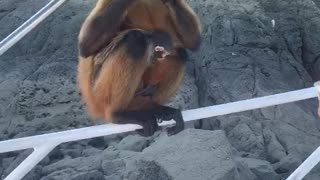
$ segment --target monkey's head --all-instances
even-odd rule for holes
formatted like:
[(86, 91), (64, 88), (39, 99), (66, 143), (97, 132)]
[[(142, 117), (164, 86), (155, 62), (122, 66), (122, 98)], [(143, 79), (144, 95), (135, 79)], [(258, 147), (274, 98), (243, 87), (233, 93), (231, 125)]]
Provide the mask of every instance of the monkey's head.
[(172, 40), (169, 33), (166, 32), (161, 30), (154, 30), (151, 34), (151, 38), (153, 46), (154, 52), (154, 57), (158, 60), (163, 60), (166, 56), (171, 54), (172, 53), (174, 49)]

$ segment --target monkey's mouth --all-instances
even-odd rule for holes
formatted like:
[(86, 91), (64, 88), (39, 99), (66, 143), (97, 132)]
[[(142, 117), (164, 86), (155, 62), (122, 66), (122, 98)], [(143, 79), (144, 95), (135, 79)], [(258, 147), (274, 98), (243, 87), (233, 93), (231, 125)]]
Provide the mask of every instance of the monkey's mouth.
[(167, 56), (171, 54), (163, 47), (161, 46), (156, 46), (154, 50), (155, 52), (155, 56), (158, 61), (161, 61), (165, 59), (166, 57)]

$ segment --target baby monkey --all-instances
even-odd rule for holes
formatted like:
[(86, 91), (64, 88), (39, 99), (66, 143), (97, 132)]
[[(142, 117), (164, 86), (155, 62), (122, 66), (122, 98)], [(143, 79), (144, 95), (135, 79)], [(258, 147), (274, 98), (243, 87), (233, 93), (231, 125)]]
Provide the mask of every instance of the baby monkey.
[[(157, 30), (151, 33), (151, 38), (150, 38), (154, 47), (154, 51), (151, 57), (150, 57), (153, 64), (153, 65), (158, 62), (156, 61), (161, 61), (166, 60), (166, 57), (170, 55), (174, 50), (172, 39), (168, 33), (164, 31)], [(152, 97), (156, 91), (157, 89), (156, 83), (155, 83), (153, 78), (152, 78), (147, 82), (144, 83), (148, 84), (140, 90), (135, 93), (135, 96), (141, 96), (148, 97), (146, 96)], [(155, 73), (149, 74), (149, 76), (157, 77), (161, 75), (159, 71), (154, 68), (151, 70)]]

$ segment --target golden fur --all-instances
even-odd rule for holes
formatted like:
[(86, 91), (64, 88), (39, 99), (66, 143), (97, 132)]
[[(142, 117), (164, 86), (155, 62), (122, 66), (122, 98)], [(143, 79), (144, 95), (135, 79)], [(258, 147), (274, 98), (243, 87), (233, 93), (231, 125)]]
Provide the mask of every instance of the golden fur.
[[(168, 56), (162, 61), (157, 61), (153, 63), (149, 61), (151, 54), (147, 53), (140, 61), (133, 60), (125, 53), (126, 47), (122, 46), (115, 48), (127, 30), (138, 29), (149, 31), (156, 29), (160, 29), (169, 33), (172, 37), (175, 48), (193, 48), (196, 39), (196, 35), (200, 34), (201, 30), (200, 22), (194, 12), (184, 0), (177, 0), (178, 3), (189, 12), (186, 16), (190, 16), (193, 20), (196, 27), (193, 33), (186, 36), (183, 29), (180, 28), (177, 19), (174, 15), (173, 8), (164, 3), (160, 0), (137, 0), (124, 12), (123, 17), (124, 23), (121, 25), (122, 29), (116, 36), (111, 39), (113, 40), (97, 53), (88, 57), (79, 56), (78, 75), (78, 84), (84, 101), (92, 118), (102, 118), (110, 122), (115, 122), (116, 118), (113, 115), (114, 112), (125, 110), (142, 110), (151, 108), (153, 104), (164, 104), (176, 93), (183, 78), (185, 69), (184, 64), (176, 52)], [(99, 0), (94, 8), (87, 18), (82, 27), (79, 36), (79, 41), (82, 42), (86, 40), (85, 36), (89, 36), (87, 30), (91, 24), (91, 20), (95, 18), (99, 13), (107, 7), (112, 0)], [(157, 90), (153, 97), (149, 97), (135, 96), (135, 93), (143, 87), (150, 84), (157, 85)], [(95, 69), (100, 72), (95, 74)]]

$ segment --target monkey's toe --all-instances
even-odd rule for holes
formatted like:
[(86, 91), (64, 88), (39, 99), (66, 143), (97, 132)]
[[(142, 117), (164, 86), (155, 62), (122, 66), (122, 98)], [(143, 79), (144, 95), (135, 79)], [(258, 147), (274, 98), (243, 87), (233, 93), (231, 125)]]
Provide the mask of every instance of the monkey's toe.
[(142, 126), (143, 126), (143, 129), (139, 130), (136, 130), (137, 133), (142, 136), (147, 137), (152, 136), (159, 128), (158, 123), (157, 125), (157, 120), (155, 119), (151, 120), (148, 120), (144, 122)]

